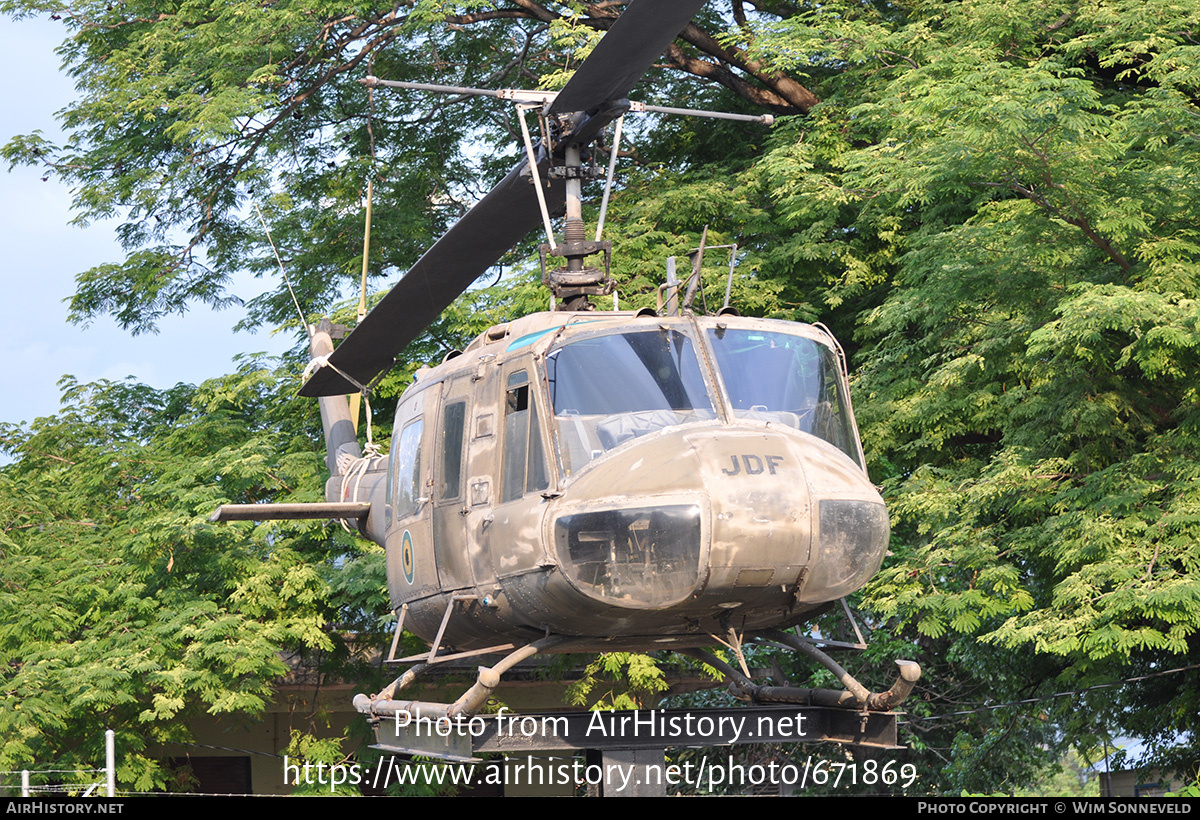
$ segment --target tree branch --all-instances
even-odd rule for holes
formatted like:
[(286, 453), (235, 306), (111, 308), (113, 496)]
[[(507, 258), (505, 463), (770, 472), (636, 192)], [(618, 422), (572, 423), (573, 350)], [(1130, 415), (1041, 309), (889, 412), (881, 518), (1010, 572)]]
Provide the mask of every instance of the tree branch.
[[(704, 52), (747, 73), (768, 87), (773, 94), (784, 101), (784, 106), (772, 106), (806, 113), (821, 101), (814, 93), (783, 72), (768, 70), (762, 63), (752, 59), (742, 50), (737, 48), (729, 49), (721, 45), (716, 39), (692, 22), (686, 26), (680, 38)], [(726, 86), (751, 102), (762, 104), (760, 95), (755, 100), (733, 86)], [(751, 87), (743, 83), (746, 88)]]

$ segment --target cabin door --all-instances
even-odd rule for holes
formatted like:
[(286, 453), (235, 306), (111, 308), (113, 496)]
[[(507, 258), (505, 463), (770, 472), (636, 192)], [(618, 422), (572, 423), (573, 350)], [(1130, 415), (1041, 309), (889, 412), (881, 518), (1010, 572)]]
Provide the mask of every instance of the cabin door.
[(443, 383), (441, 404), (437, 414), (433, 508), (434, 547), (441, 585), (447, 591), (471, 587), (477, 579), (473, 578), (465, 510), (469, 509), (466, 494), (468, 469), (467, 446), (468, 421), (472, 409), (470, 400), (471, 376), (466, 375)]
[(540, 420), (544, 413), (539, 406), (532, 362), (528, 359), (520, 359), (506, 365), (501, 371), (501, 402), (496, 426), (500, 441), (496, 468), (497, 483), (488, 542), (495, 574), (498, 579), (539, 571), (551, 562), (542, 538), (542, 526), (545, 509), (543, 493), (550, 487), (545, 441)]
[(441, 587), (435, 556), (432, 534), (432, 503), (433, 482), (431, 464), (435, 441), (436, 422), (425, 411), (437, 409), (440, 385), (435, 384), (406, 400), (397, 411), (390, 463), (389, 489), (391, 504), (387, 534), (387, 572), (393, 607), (436, 594)]

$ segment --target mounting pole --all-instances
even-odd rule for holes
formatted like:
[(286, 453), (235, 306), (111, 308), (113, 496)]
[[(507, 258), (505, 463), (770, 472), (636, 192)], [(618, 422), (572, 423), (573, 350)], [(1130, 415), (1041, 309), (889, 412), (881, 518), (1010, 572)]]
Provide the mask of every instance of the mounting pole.
[(106, 776), (106, 792), (108, 797), (115, 797), (115, 731), (110, 729), (105, 731), (106, 766), (105, 764)]
[[(582, 180), (576, 175), (571, 175), (565, 180), (566, 200), (566, 217), (564, 227), (564, 243), (582, 242), (586, 236), (582, 216)], [(565, 151), (565, 164), (568, 169), (579, 169), (582, 165), (580, 146), (576, 144), (568, 144)], [(584, 258), (573, 254), (567, 257), (567, 270), (571, 272), (582, 271)]]
[(667, 316), (675, 316), (679, 315), (678, 287), (678, 282), (676, 274), (676, 259), (673, 255), (667, 258), (666, 267), (667, 309)]
[[(366, 290), (369, 266), (370, 238), (372, 222), (373, 187), (373, 178), (368, 177), (363, 253), (361, 271), (360, 297), (356, 315), (356, 326), (362, 323), (367, 313)], [(352, 424), (356, 435), (360, 411), (362, 393), (352, 393), (349, 398), (349, 405)]]

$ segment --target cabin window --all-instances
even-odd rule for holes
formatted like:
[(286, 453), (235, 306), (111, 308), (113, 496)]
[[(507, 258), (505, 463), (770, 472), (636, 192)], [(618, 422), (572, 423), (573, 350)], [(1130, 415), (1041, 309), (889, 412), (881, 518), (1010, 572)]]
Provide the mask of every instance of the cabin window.
[(830, 443), (859, 463), (859, 452), (842, 387), (839, 364), (833, 350), (811, 339), (788, 334), (755, 330), (718, 328), (709, 331), (709, 337), (721, 377), (735, 418), (770, 422), (785, 425), (816, 436)]
[(549, 484), (539, 426), (536, 404), (532, 399), (531, 389), (526, 371), (522, 370), (510, 374), (506, 389), (505, 412), (505, 436), (503, 453), (502, 502), (512, 501), (528, 492), (544, 490)]
[(546, 359), (547, 377), (559, 444), (559, 457), (564, 473), (571, 474), (602, 453), (639, 436), (689, 422), (710, 420), (716, 417), (693, 345), (687, 335), (673, 330), (650, 330), (589, 338), (569, 343), (549, 353)]
[(455, 401), (444, 406), (442, 421), (440, 478), (438, 500), (448, 500), (458, 498), (461, 494), (464, 434), (465, 430), (465, 401)]
[(421, 442), (423, 427), (423, 420), (418, 418), (403, 428), (396, 451), (395, 482), (395, 495), (394, 499), (395, 517), (401, 519), (414, 515), (419, 509), (421, 502), (420, 494), (421, 486), (420, 476)]

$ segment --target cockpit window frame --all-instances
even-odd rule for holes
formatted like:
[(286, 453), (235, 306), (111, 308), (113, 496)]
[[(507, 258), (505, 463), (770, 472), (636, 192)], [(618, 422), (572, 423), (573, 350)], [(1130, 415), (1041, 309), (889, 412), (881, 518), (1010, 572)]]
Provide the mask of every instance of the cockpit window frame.
[[(506, 363), (500, 388), (503, 397), (500, 424), (501, 435), (496, 477), (499, 504), (511, 503), (531, 494), (547, 492), (556, 485), (557, 475), (546, 452), (546, 433), (542, 431), (543, 421), (541, 408), (547, 402), (544, 392), (544, 370), (540, 361), (523, 356)], [(519, 447), (520, 453), (519, 466), (513, 459), (513, 431), (509, 429), (509, 416), (517, 412), (522, 413), (523, 436)], [(523, 397), (524, 406), (519, 409), (510, 405), (519, 396)], [(519, 477), (517, 484), (511, 483)]]
[[(537, 378), (545, 403), (547, 417), (545, 421), (553, 448), (552, 462), (556, 475), (555, 486), (561, 488), (570, 483), (574, 475), (594, 461), (594, 456), (573, 467), (564, 461), (563, 443), (558, 416), (551, 396), (547, 360), (555, 351), (573, 344), (607, 336), (619, 336), (631, 333), (676, 332), (685, 338), (695, 359), (702, 385), (712, 416), (671, 426), (687, 426), (727, 421), (728, 410), (714, 383), (714, 370), (709, 359), (710, 353), (699, 340), (700, 332), (690, 317), (672, 317), (646, 321), (644, 325), (627, 319), (619, 324), (596, 327), (600, 322), (562, 326), (555, 334), (538, 342), (539, 349), (535, 357)], [(611, 452), (615, 447), (603, 451)]]
[(842, 368), (842, 357), (835, 339), (822, 328), (806, 324), (764, 319), (704, 317), (697, 320), (713, 378), (717, 380), (721, 402), (726, 407), (731, 421), (746, 421), (737, 417), (737, 413), (717, 359), (710, 335), (725, 330), (778, 334), (806, 340), (824, 349), (827, 353), (835, 375), (838, 399), (842, 406), (846, 433), (852, 439), (854, 453), (848, 452), (833, 442), (812, 433), (806, 433), (846, 456), (866, 474), (866, 461), (852, 403), (847, 375)]

